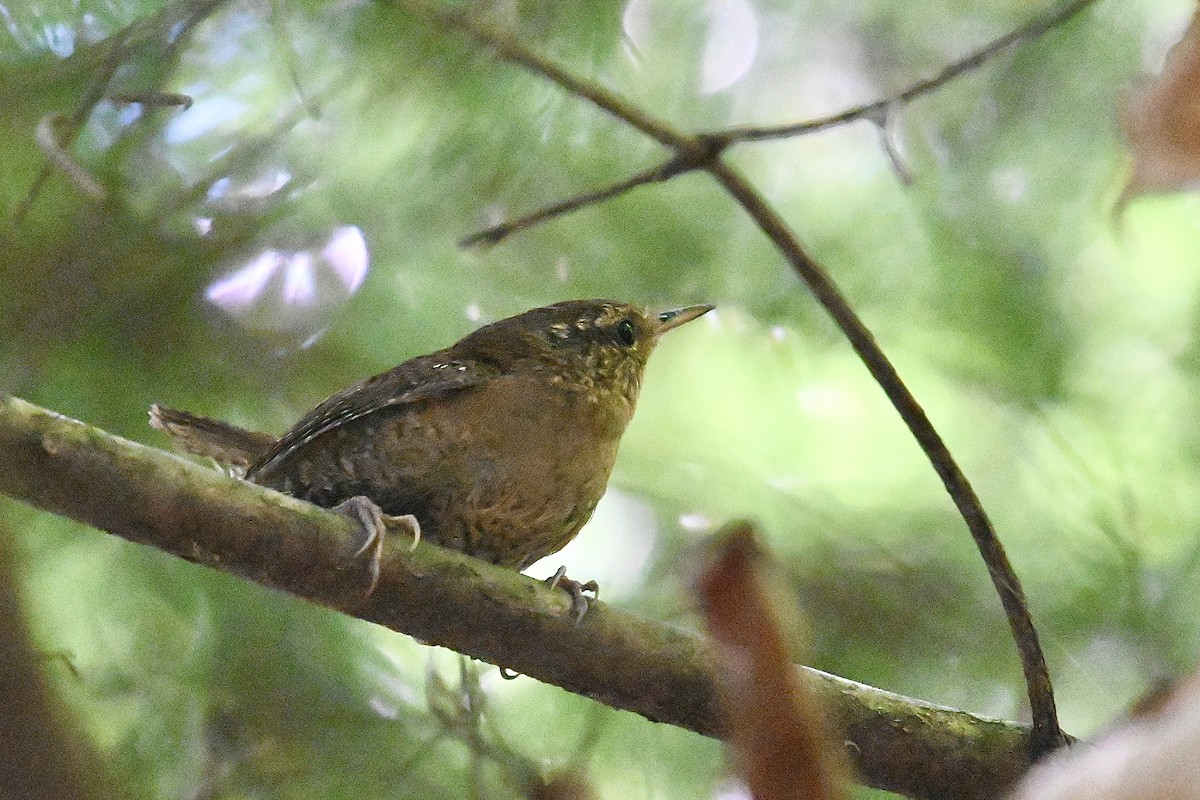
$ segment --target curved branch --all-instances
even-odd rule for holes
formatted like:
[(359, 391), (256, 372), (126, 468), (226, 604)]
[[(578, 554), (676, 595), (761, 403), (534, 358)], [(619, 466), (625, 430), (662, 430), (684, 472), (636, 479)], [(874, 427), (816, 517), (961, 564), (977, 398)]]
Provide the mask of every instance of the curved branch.
[(823, 269), (807, 255), (794, 233), (747, 181), (729, 166), (720, 161), (708, 169), (770, 239), (837, 324), (921, 446), (963, 518), (977, 546), (1008, 619), (1025, 676), (1034, 724), (1033, 752), (1038, 756), (1067, 742), (1059, 726), (1050, 677), (1024, 592), (995, 530), (976, 493), (925, 412), (871, 334)]
[[(715, 662), (709, 643), (701, 637), (597, 603), (577, 628), (569, 622), (567, 596), (515, 572), (424, 543), (410, 553), (406, 542), (388, 542), (377, 591), (365, 598), (367, 564), (351, 560), (360, 532), (345, 517), (112, 435), (14, 398), (0, 397), (0, 493), (203, 565), (229, 572), (459, 652), (501, 665), (615, 707), (713, 737), (723, 729), (714, 682)], [(988, 719), (914, 700), (811, 669), (801, 668), (816, 695), (820, 697), (866, 784), (920, 798), (992, 798), (1011, 785), (1029, 767), (1029, 726)]]

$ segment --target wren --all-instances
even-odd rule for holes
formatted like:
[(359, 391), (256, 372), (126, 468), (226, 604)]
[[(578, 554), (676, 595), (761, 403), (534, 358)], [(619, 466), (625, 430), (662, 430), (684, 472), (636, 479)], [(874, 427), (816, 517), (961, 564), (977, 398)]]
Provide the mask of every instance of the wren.
[[(151, 407), (151, 424), (169, 433), (180, 448), (243, 470), (247, 480), (323, 506), (336, 508), (362, 521), (368, 537), (361, 551), (374, 544), (371, 591), (377, 582), (385, 516), (406, 521), (416, 537), (519, 571), (570, 542), (591, 516), (606, 488), (620, 439), (633, 414), (649, 356), (662, 335), (710, 311), (713, 305), (698, 305), (657, 314), (613, 300), (575, 300), (538, 308), (486, 325), (447, 348), (409, 360), (328, 397), (279, 438), (158, 405)], [(596, 588), (564, 579), (561, 569), (553, 580), (572, 595), (572, 611), (577, 620), (588, 607), (581, 591)]]

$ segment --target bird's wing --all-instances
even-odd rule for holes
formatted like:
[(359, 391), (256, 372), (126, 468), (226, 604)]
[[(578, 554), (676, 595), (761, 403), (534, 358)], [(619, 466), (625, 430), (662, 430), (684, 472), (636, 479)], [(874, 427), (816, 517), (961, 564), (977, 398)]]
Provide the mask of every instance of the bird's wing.
[(299, 449), (336, 427), (374, 413), (417, 403), (463, 390), (475, 386), (500, 373), (498, 366), (482, 360), (455, 358), (443, 351), (409, 360), (386, 372), (376, 375), (331, 396), (303, 417), (248, 469), (246, 475), (250, 478), (285, 460)]

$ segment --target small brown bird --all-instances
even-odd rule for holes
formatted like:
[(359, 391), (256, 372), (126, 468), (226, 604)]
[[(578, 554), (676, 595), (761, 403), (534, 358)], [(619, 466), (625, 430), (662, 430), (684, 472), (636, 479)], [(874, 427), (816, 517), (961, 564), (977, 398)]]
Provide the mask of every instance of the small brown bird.
[[(518, 571), (569, 543), (591, 516), (607, 485), (621, 436), (633, 414), (648, 357), (663, 334), (710, 311), (711, 305), (698, 305), (658, 314), (612, 300), (577, 300), (539, 308), (482, 327), (446, 349), (412, 359), (335, 394), (308, 413), (280, 439), (160, 406), (151, 407), (151, 424), (169, 433), (184, 450), (244, 469), (246, 480), (328, 507), (334, 507), (362, 521), (369, 536), (361, 551), (374, 545), (371, 591), (376, 583), (386, 514), (406, 520), (415, 536)], [(596, 588), (564, 579), (561, 569), (553, 581), (571, 593), (576, 619), (587, 609), (582, 590)]]

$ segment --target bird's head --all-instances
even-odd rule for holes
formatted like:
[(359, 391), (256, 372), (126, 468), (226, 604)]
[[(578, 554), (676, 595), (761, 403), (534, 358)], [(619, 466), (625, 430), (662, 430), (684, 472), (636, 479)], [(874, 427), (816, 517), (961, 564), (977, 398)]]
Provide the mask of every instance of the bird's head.
[(713, 309), (712, 305), (697, 305), (659, 313), (650, 312), (636, 305), (610, 300), (597, 299), (567, 301), (531, 310), (481, 328), (462, 340), (456, 347), (468, 348), (475, 353), (486, 353), (503, 371), (532, 370), (544, 372), (549, 380), (571, 391), (582, 393), (593, 403), (609, 403), (622, 399), (630, 415), (639, 393), (644, 369), (650, 354), (663, 334), (699, 317)]

